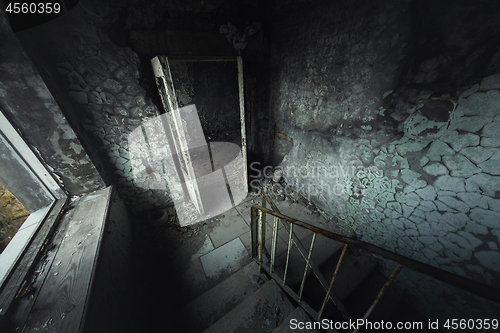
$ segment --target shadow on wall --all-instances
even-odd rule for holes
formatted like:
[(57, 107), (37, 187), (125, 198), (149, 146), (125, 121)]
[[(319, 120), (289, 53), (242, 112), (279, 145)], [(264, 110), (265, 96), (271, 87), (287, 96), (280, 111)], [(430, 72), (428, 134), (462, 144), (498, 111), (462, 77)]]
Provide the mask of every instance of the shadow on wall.
[[(500, 183), (500, 84), (499, 51), (491, 41), (500, 33), (496, 15), (473, 17), (485, 3), (497, 7), (497, 3), (484, 1), (472, 10), (466, 2), (433, 4), (427, 1), (396, 5), (391, 2), (370, 6), (363, 1), (354, 1), (345, 6), (323, 3), (282, 18), (275, 32), (275, 46), (272, 59), (273, 77), (271, 98), (276, 120), (283, 125), (277, 132), (290, 138), (294, 145), (281, 161), (285, 179), (302, 193), (351, 225), (363, 240), (389, 249), (398, 253), (495, 287), (500, 281), (500, 200), (498, 190)], [(425, 279), (409, 274), (407, 288), (418, 297), (422, 311), (430, 317), (451, 318), (460, 312), (464, 318), (498, 312), (498, 307), (481, 304)], [(471, 18), (463, 25), (456, 25), (463, 18)]]

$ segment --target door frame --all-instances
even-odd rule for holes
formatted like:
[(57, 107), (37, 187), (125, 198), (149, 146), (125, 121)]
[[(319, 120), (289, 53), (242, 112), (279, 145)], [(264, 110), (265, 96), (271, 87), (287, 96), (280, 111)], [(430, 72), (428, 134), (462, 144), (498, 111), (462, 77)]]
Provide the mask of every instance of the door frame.
[[(244, 85), (243, 66), (242, 56), (177, 56), (158, 56), (151, 59), (153, 71), (156, 78), (162, 78), (163, 82), (163, 88), (167, 96), (164, 96), (160, 93), (165, 109), (173, 110), (172, 115), (175, 124), (177, 119), (180, 123), (180, 116), (174, 111), (178, 109), (178, 106), (170, 68), (170, 63), (181, 62), (236, 62), (238, 77), (238, 88), (239, 108), (241, 135), (241, 148), (244, 166), (245, 182), (245, 189), (248, 193), (247, 147), (245, 113)], [(179, 162), (188, 168), (180, 167), (181, 173), (185, 179), (185, 184), (192, 185), (192, 188), (185, 188), (200, 214), (203, 214), (203, 207), (201, 198), (192, 167), (190, 164), (190, 158), (189, 154), (179, 154), (180, 151), (186, 151), (182, 144), (182, 138), (179, 140), (174, 139), (178, 156), (182, 156), (183, 161)], [(182, 137), (182, 133), (176, 125), (177, 128), (171, 128), (172, 133), (176, 133)]]

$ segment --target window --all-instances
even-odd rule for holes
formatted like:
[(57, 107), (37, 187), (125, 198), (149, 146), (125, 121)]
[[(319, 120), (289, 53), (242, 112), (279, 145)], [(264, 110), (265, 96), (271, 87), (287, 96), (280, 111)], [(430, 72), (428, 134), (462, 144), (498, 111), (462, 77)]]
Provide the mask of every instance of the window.
[(60, 199), (66, 200), (66, 195), (50, 174), (27, 145), (5, 116), (0, 111), (0, 181), (31, 213), (4, 250), (0, 255), (0, 291), (4, 288), (12, 270), (30, 245), (32, 240), (39, 230), (46, 218), (53, 209), (61, 209), (62, 205), (55, 205)]

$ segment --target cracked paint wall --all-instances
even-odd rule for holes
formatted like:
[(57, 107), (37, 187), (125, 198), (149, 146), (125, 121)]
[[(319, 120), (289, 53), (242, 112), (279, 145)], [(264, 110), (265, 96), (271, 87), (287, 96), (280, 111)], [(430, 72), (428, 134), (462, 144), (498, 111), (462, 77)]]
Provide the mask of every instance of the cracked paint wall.
[[(361, 239), (403, 255), (495, 287), (500, 281), (500, 191), (500, 140), (498, 123), (500, 119), (500, 66), (497, 60), (500, 52), (488, 39), (500, 33), (489, 19), (469, 16), (465, 3), (439, 4), (392, 1), (379, 2), (357, 1), (339, 4), (318, 1), (312, 6), (285, 7), (275, 27), (273, 43), (271, 104), (277, 124), (275, 152), (276, 161), (283, 167), (285, 179), (303, 194), (353, 227)], [(499, 308), (405, 269), (398, 280), (418, 299), (422, 311), (431, 318), (451, 318), (454, 313), (464, 313), (469, 317), (484, 317), (490, 310), (492, 316)], [(472, 19), (462, 29), (452, 28), (455, 21), (464, 17)], [(474, 43), (464, 43), (467, 37), (480, 32), (486, 33)], [(279, 147), (289, 145), (284, 153)]]

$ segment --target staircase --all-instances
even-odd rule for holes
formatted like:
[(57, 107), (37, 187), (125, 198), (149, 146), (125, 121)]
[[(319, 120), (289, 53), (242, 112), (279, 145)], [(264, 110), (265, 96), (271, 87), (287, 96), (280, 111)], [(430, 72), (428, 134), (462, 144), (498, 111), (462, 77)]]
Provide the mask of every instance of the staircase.
[[(297, 323), (314, 322), (301, 307), (282, 290), (276, 282), (263, 273), (258, 274), (258, 264), (254, 260), (223, 281), (181, 308), (180, 313), (189, 313), (192, 320), (186, 323), (185, 331), (194, 333), (255, 332), (273, 333), (284, 332), (323, 332), (323, 330), (307, 329), (302, 330), (295, 327)], [(340, 299), (348, 304), (350, 312), (364, 314), (373, 298), (368, 297), (376, 294), (385, 281), (372, 256), (362, 252), (349, 250), (346, 253), (333, 289)], [(314, 259), (327, 280), (331, 279), (337, 261), (343, 246), (343, 243), (321, 238), (316, 241), (315, 249), (317, 254)], [(385, 310), (377, 312), (371, 320), (397, 320), (391, 317), (392, 313), (401, 306), (402, 298), (400, 293), (394, 289), (389, 289), (386, 300), (390, 300), (389, 304), (380, 304)], [(304, 299), (311, 305), (319, 308), (325, 294), (313, 276), (309, 276), (305, 284)], [(305, 261), (293, 260), (299, 253), (291, 250), (287, 282), (298, 290), (302, 279)], [(327, 306), (323, 317), (334, 320), (345, 321), (335, 313), (334, 306)], [(286, 250), (277, 257), (278, 267), (286, 260)], [(308, 244), (307, 236), (302, 242)]]
[[(402, 256), (367, 243), (316, 227), (281, 214), (275, 204), (271, 201), (272, 210), (265, 208), (266, 201), (263, 197), (263, 206), (251, 206), (251, 258), (245, 257), (246, 262), (235, 272), (192, 299), (185, 299), (186, 304), (178, 304), (174, 314), (182, 325), (183, 331), (196, 333), (253, 332), (358, 332), (354, 328), (367, 332), (385, 330), (379, 324), (391, 322), (395, 331), (397, 323), (421, 323), (422, 327), (404, 328), (406, 332), (426, 330), (427, 320), (415, 310), (407, 300), (404, 293), (391, 281), (404, 266), (488, 299), (498, 300), (498, 292), (473, 281)], [(389, 280), (381, 271), (373, 253), (397, 263), (397, 267)], [(356, 327), (351, 324), (364, 316), (372, 325), (372, 330), (362, 325)], [(324, 303), (326, 292), (332, 286), (329, 302)], [(274, 217), (274, 223), (266, 222), (265, 216)], [(311, 318), (320, 318), (320, 324)]]

